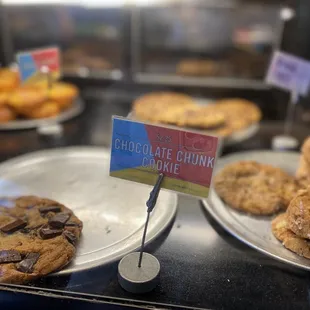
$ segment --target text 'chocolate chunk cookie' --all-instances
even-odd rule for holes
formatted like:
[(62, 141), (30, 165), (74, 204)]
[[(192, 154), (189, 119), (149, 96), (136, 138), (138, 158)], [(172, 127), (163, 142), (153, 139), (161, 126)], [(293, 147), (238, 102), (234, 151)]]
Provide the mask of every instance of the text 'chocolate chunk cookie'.
[(281, 210), (285, 210), (294, 196), (300, 188), (299, 184), (294, 179), (294, 178), (279, 168), (278, 168), (252, 161), (241, 161), (226, 166), (214, 179), (214, 185), (217, 193), (228, 205), (238, 210), (257, 215), (267, 215), (272, 214)]
[[(24, 283), (51, 273), (64, 267), (72, 260), (75, 254), (77, 245), (83, 226), (81, 221), (76, 217), (72, 211), (63, 205), (55, 201), (34, 196), (26, 196), (13, 199), (15, 206), (7, 209), (3, 211), (4, 215), (0, 216), (0, 283)], [(64, 226), (70, 219), (71, 226)], [(59, 228), (50, 225), (50, 221), (55, 225), (61, 227)]]

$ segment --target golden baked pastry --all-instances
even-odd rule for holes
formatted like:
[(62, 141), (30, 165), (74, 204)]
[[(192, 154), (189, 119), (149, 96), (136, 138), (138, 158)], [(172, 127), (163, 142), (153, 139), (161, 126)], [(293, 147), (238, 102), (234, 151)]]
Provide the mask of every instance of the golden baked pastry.
[(219, 69), (219, 65), (216, 61), (208, 60), (191, 59), (187, 59), (179, 62), (176, 69), (177, 74), (189, 76), (205, 76), (216, 75)]
[(2, 92), (6, 92), (11, 91), (18, 87), (19, 83), (19, 74), (18, 72), (7, 68), (2, 68), (4, 69), (0, 69), (0, 91)]
[(305, 188), (309, 185), (310, 185), (310, 166), (306, 160), (303, 154), (301, 154), (298, 168), (296, 172), (296, 178), (301, 185)]
[(48, 90), (48, 98), (52, 101), (56, 102), (59, 106), (60, 109), (63, 110), (67, 108), (72, 104), (74, 99), (77, 97), (78, 93), (78, 89), (74, 85), (66, 83), (60, 82), (56, 83), (54, 83), (51, 88), (51, 89)]
[(13, 120), (16, 119), (16, 115), (13, 110), (9, 108), (10, 107), (3, 105), (5, 106), (0, 106), (0, 123), (5, 123)]
[(241, 161), (227, 165), (214, 179), (214, 187), (219, 196), (230, 206), (238, 210), (257, 215), (266, 215), (275, 213), (282, 209), (286, 209), (292, 199), (299, 189), (299, 185), (292, 177), (282, 170), (271, 166), (253, 161)]
[(61, 111), (58, 103), (57, 103), (53, 101), (48, 101), (41, 103), (39, 106), (29, 111), (30, 112), (25, 114), (25, 116), (28, 118), (38, 119), (45, 118), (54, 117), (58, 115)]
[(244, 99), (236, 98), (234, 99), (226, 99), (218, 101), (215, 103), (222, 112), (226, 113), (228, 118), (232, 119), (233, 117), (245, 121), (245, 123), (250, 124), (259, 122), (262, 116), (260, 109), (254, 103)]
[(298, 236), (289, 229), (288, 230), (287, 215), (288, 214), (284, 213), (279, 215), (272, 221), (272, 232), (277, 239), (282, 243), (284, 247), (299, 255), (300, 256), (310, 259), (310, 248), (309, 241)]
[(301, 151), (305, 160), (308, 164), (309, 166), (310, 164), (310, 137), (308, 137), (303, 143), (302, 148), (301, 146)]
[(197, 128), (205, 129), (209, 129), (223, 125), (226, 121), (224, 113), (220, 112), (214, 105), (201, 106), (197, 105), (193, 106), (189, 105), (181, 108), (181, 110), (176, 119), (176, 125), (181, 126)]
[(296, 178), (299, 182), (305, 189), (309, 184), (310, 186), (310, 161), (309, 163), (310, 157), (310, 137), (308, 137), (304, 142), (301, 148), (301, 154), (298, 168), (296, 172)]
[(310, 187), (306, 188), (308, 189), (300, 190), (298, 193), (291, 201), (287, 210), (287, 218), (288, 228), (292, 231), (298, 236), (304, 238), (310, 239)]
[(251, 125), (259, 122), (262, 115), (260, 109), (253, 103), (249, 101), (242, 99), (226, 99), (215, 102), (215, 104), (219, 112), (223, 113), (225, 116), (225, 125), (221, 127), (214, 130), (213, 134), (223, 137), (226, 137), (234, 133), (247, 128)]
[(9, 93), (5, 92), (1, 92), (0, 95), (0, 108), (2, 105), (6, 105), (8, 101)]
[(175, 124), (179, 114), (182, 113), (182, 107), (187, 106), (194, 105), (195, 103), (191, 97), (187, 95), (178, 93), (170, 92), (154, 92), (145, 95), (135, 100), (133, 104), (133, 110), (137, 118), (141, 120), (147, 121), (167, 123), (171, 124)]
[(40, 106), (40, 104), (46, 100), (47, 96), (46, 90), (38, 88), (28, 88), (24, 87), (26, 88), (20, 88), (16, 90), (9, 96), (8, 105), (15, 110), (18, 114), (25, 115), (29, 114), (32, 110)]

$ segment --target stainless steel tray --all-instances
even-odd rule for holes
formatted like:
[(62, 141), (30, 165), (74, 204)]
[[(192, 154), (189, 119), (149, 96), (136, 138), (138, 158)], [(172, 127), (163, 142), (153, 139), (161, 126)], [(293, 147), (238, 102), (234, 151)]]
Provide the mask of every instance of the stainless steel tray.
[(84, 108), (84, 103), (82, 99), (81, 98), (77, 98), (74, 102), (70, 108), (56, 116), (56, 117), (47, 118), (43, 119), (34, 119), (16, 120), (5, 123), (1, 123), (0, 126), (0, 130), (4, 131), (9, 130), (16, 130), (36, 128), (41, 126), (43, 125), (62, 122), (69, 120), (77, 116), (83, 112)]
[[(141, 242), (143, 225), (146, 217), (146, 204), (151, 188), (148, 186), (109, 177), (110, 150), (96, 147), (70, 147), (51, 150), (45, 150), (24, 155), (0, 164), (0, 196), (14, 196), (26, 194), (32, 194), (57, 200), (71, 208), (84, 223), (83, 233), (77, 251), (77, 255), (72, 263), (57, 274), (65, 274), (88, 269), (117, 260), (126, 254), (138, 248)], [(177, 205), (177, 196), (167, 191), (161, 191), (157, 204), (151, 216), (146, 241), (149, 242), (161, 233), (175, 216)]]
[[(253, 248), (265, 254), (285, 263), (304, 269), (310, 270), (310, 260), (305, 259), (286, 249), (273, 235), (271, 229), (271, 221), (274, 216), (267, 217), (258, 217), (239, 212), (229, 207), (219, 198), (214, 189), (211, 189), (208, 200), (204, 200), (203, 204), (207, 210), (218, 223), (231, 234)], [(216, 171), (220, 171), (227, 164), (242, 160), (253, 160), (279, 167), (291, 174), (294, 174), (298, 164), (300, 154), (293, 152), (252, 151), (254, 152), (246, 152), (238, 153), (223, 157), (217, 161)]]

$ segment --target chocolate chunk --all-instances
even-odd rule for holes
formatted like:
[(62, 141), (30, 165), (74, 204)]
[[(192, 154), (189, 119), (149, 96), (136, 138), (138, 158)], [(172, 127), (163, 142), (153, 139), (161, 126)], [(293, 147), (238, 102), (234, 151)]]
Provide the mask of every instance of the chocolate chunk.
[(62, 234), (63, 230), (61, 229), (56, 229), (42, 228), (39, 232), (40, 235), (42, 239), (49, 239), (53, 238)]
[(40, 213), (45, 214), (49, 212), (53, 212), (56, 213), (61, 212), (61, 207), (59, 206), (46, 206), (44, 207), (40, 207), (39, 209)]
[(38, 260), (40, 256), (40, 254), (38, 253), (30, 253), (26, 255), (25, 259), (16, 265), (17, 270), (24, 273), (32, 273), (33, 271), (34, 266)]
[(0, 263), (7, 263), (18, 262), (22, 260), (21, 256), (19, 252), (15, 250), (1, 250), (0, 253)]
[(31, 229), (29, 228), (24, 228), (19, 231), (24, 234), (29, 234), (31, 231)]
[(12, 233), (20, 229), (24, 228), (27, 224), (26, 222), (20, 219), (17, 219), (7, 224), (0, 228), (1, 231), (5, 233)]
[(69, 219), (71, 215), (66, 213), (58, 213), (49, 220), (49, 225), (54, 228), (63, 228), (66, 223)]
[(74, 227), (81, 227), (81, 224), (73, 221), (67, 221), (65, 224), (65, 226)]
[(69, 242), (73, 245), (75, 245), (77, 241), (77, 238), (76, 237), (72, 232), (68, 231), (64, 231), (64, 235)]

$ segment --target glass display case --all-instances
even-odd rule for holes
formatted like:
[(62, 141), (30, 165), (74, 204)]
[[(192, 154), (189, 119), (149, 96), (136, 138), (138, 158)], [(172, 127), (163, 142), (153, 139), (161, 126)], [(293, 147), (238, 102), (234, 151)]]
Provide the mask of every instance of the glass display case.
[(261, 4), (238, 1), (204, 1), (184, 2), (179, 1), (172, 4), (155, 5), (134, 9), (132, 30), (133, 44), (132, 51), (134, 77), (137, 82), (149, 81), (150, 82), (177, 85), (189, 85), (243, 87), (265, 88), (263, 81), (272, 51), (280, 45), (282, 34), (282, 23), (280, 17), (280, 5), (275, 3)]
[(24, 4), (12, 4), (16, 1), (4, 0), (7, 24), (6, 29), (12, 45), (11, 58), (17, 51), (52, 45), (59, 45), (63, 53), (63, 67), (65, 75), (73, 76), (103, 78), (118, 80), (126, 73), (131, 81), (142, 83), (193, 86), (205, 86), (261, 89), (266, 87), (263, 81), (271, 53), (281, 43), (283, 24), (280, 18), (281, 5), (276, 1), (262, 4), (254, 1), (246, 2), (233, 0), (209, 1), (116, 1), (91, 2), (61, 1), (54, 5), (44, 3), (34, 5)]
[(108, 78), (117, 80), (122, 78), (124, 69), (123, 58), (124, 49), (123, 30), (124, 24), (126, 20), (124, 11), (118, 7), (95, 7), (76, 4), (70, 4), (70, 1), (63, 1), (64, 4), (51, 5), (47, 4), (27, 5), (28, 3), (17, 5), (10, 5), (10, 1), (5, 1), (4, 8), (6, 12), (7, 29), (11, 38), (12, 52), (14, 54), (19, 51), (41, 47), (56, 45), (60, 47), (62, 52), (63, 70), (65, 75), (100, 78)]

